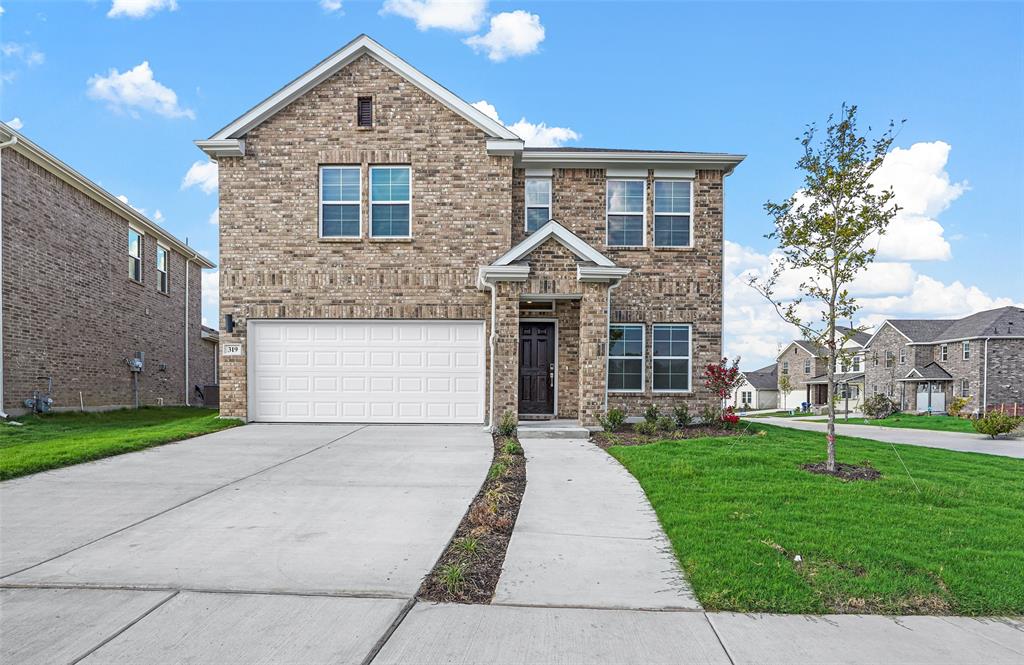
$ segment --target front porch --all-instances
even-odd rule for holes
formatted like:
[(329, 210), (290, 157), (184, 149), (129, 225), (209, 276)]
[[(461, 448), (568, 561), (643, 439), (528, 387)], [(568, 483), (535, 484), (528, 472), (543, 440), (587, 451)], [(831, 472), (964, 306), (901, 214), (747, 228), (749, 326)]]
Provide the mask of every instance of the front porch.
[(948, 405), (953, 396), (953, 377), (940, 366), (934, 362), (922, 367), (913, 367), (904, 378), (897, 380), (901, 387), (900, 401), (903, 410), (918, 413), (945, 413)]
[[(834, 376), (836, 390), (837, 408), (847, 411), (852, 411), (858, 409), (861, 403), (864, 390), (864, 373), (849, 374), (840, 373)], [(825, 407), (828, 403), (828, 379), (825, 374), (806, 381), (806, 402), (811, 409)]]

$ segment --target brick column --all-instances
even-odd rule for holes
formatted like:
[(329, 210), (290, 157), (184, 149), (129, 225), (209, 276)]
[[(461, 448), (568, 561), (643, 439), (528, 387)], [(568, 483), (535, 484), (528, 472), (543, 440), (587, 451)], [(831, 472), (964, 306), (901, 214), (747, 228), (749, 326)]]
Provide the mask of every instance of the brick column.
[(512, 282), (498, 282), (496, 286), (496, 334), (493, 363), (494, 397), (494, 427), (498, 424), (502, 415), (507, 411), (518, 414), (518, 398), (519, 298), (518, 293), (520, 285)]
[(608, 285), (604, 283), (579, 283), (583, 294), (580, 303), (579, 329), (579, 421), (582, 426), (593, 429), (599, 428), (598, 417), (604, 410), (607, 362), (607, 293)]

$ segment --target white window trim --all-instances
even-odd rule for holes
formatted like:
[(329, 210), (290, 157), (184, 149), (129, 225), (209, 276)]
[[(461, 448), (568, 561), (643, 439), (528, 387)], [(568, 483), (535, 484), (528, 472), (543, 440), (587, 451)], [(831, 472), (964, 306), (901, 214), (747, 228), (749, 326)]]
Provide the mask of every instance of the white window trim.
[(960, 396), (965, 398), (970, 396), (969, 391), (970, 391), (969, 380), (967, 379), (960, 379)]
[(861, 371), (862, 363), (862, 359), (860, 355), (856, 355), (851, 359), (852, 367), (852, 372), (856, 373)]
[(970, 340), (966, 340), (962, 342), (962, 360), (969, 360), (971, 351), (970, 346)]
[[(642, 324), (624, 323), (609, 323), (608, 328), (608, 350), (606, 366), (606, 393), (613, 394), (633, 394), (644, 393), (646, 385), (646, 359), (647, 355), (646, 336), (646, 325)], [(624, 359), (635, 360), (639, 359), (641, 362), (641, 387), (638, 389), (612, 389), (608, 388), (608, 380), (610, 361), (613, 359)], [(641, 344), (642, 351), (641, 356), (611, 356), (610, 353), (611, 348), (610, 327), (627, 327), (640, 328), (641, 332)]]
[[(553, 179), (549, 176), (539, 177), (541, 176), (527, 176), (524, 181), (524, 232), (528, 234), (540, 229), (540, 227), (532, 231), (528, 228), (529, 218), (529, 210), (532, 208), (547, 208), (548, 214), (545, 223), (553, 218), (552, 208), (553, 196)], [(527, 183), (532, 180), (548, 182), (548, 200), (546, 206), (538, 205), (530, 205), (527, 200)]]
[[(623, 248), (627, 249), (636, 248), (642, 248), (646, 247), (647, 215), (647, 182), (646, 178), (634, 177), (606, 177), (606, 234), (605, 243), (607, 248)], [(623, 213), (613, 212), (609, 210), (608, 201), (608, 185), (612, 182), (631, 182), (643, 182), (643, 192), (642, 197), (643, 201), (642, 222), (642, 243), (639, 245), (614, 245), (610, 243), (610, 238), (609, 217), (612, 215), (620, 216), (629, 215), (635, 215), (638, 213)]]
[[(156, 246), (156, 257), (155, 265), (157, 272), (157, 289), (160, 293), (169, 294), (170, 290), (170, 283), (169, 276), (171, 252), (169, 248), (158, 242)], [(165, 269), (161, 270), (159, 266), (159, 253), (161, 249), (165, 252)], [(166, 290), (160, 288), (161, 286), (161, 275), (166, 275), (167, 286)]]
[[(896, 367), (896, 355), (890, 350), (884, 350), (884, 368), (888, 369)], [(893, 362), (890, 366), (890, 359)]]
[(789, 361), (787, 360), (783, 360), (782, 365), (781, 374), (785, 375), (789, 375)]
[(940, 347), (940, 362), (944, 362), (948, 361), (948, 345), (943, 343)]
[(808, 375), (812, 373), (812, 363), (810, 359), (805, 359), (803, 363), (803, 372)]
[(904, 348), (899, 349), (899, 365), (906, 365), (908, 356), (907, 350)]
[[(358, 165), (320, 165), (319, 171), (318, 192), (318, 237), (324, 239), (350, 239), (357, 240), (363, 238), (363, 230), (362, 219), (363, 215), (362, 202), (363, 185), (362, 180), (362, 168)], [(358, 205), (358, 220), (359, 230), (357, 234), (353, 236), (339, 235), (325, 236), (323, 230), (323, 212), (324, 204), (352, 205), (353, 201), (333, 200), (323, 200), (323, 176), (325, 169), (354, 169), (358, 172), (359, 182), (359, 192), (358, 201), (354, 202)]]
[[(413, 216), (412, 195), (413, 189), (412, 170), (411, 166), (405, 165), (395, 165), (379, 164), (369, 166), (368, 181), (368, 194), (369, 208), (367, 217), (368, 229), (368, 238), (391, 239), (411, 239), (413, 236)], [(374, 169), (404, 169), (408, 171), (409, 175), (409, 198), (404, 201), (394, 201), (374, 202), (373, 197), (372, 177)], [(376, 236), (373, 234), (372, 211), (374, 205), (408, 205), (409, 213), (409, 230), (408, 235), (403, 236), (393, 235), (386, 235)]]
[[(652, 217), (652, 231), (655, 235), (652, 239), (652, 246), (664, 249), (692, 249), (694, 246), (694, 233), (693, 216), (694, 214), (693, 179), (686, 179), (656, 178), (654, 181), (654, 199)], [(657, 210), (656, 187), (658, 182), (685, 182), (689, 184), (690, 196), (690, 211), (686, 213), (665, 212), (659, 213)], [(657, 245), (656, 222), (657, 216), (684, 217), (688, 217), (689, 229), (688, 237), (690, 242), (686, 245)]]
[[(652, 345), (651, 353), (652, 371), (652, 392), (658, 394), (685, 394), (693, 392), (692, 373), (693, 375), (693, 325), (686, 323), (663, 323), (652, 325), (652, 341), (654, 338), (654, 330), (660, 327), (677, 327), (686, 326), (688, 334), (688, 344), (689, 356), (656, 356)], [(688, 361), (688, 388), (683, 390), (673, 389), (656, 389), (653, 387), (654, 371), (653, 367), (655, 358), (666, 360), (671, 360), (684, 359)]]
[[(139, 268), (139, 278), (137, 279), (129, 272), (128, 278), (137, 283), (142, 284), (144, 275), (144, 245), (145, 235), (133, 226), (129, 225), (128, 230), (128, 256), (133, 259), (137, 260)], [(133, 255), (131, 249), (130, 234), (133, 232), (139, 236), (139, 256)]]

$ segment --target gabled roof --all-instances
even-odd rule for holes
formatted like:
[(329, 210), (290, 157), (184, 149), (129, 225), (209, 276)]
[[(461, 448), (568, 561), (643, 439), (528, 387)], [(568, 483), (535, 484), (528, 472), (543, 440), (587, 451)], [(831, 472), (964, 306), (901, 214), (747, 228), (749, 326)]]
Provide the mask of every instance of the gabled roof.
[(888, 319), (879, 328), (889, 325), (899, 332), (912, 344), (929, 344), (987, 337), (1024, 337), (1024, 308), (1017, 306), (1007, 306), (1000, 308), (983, 311), (958, 319)]
[[(862, 382), (865, 376), (864, 372), (850, 372), (848, 373), (836, 373), (833, 377), (836, 383)], [(828, 379), (827, 374), (822, 374), (805, 381), (805, 384), (819, 385), (828, 383)]]
[[(243, 138), (245, 134), (268, 119), (332, 75), (364, 54), (371, 56), (484, 131), (488, 136), (498, 139), (521, 141), (519, 137), (502, 125), (421, 72), (365, 34), (361, 34), (350, 42), (264, 100), (210, 137), (209, 142), (223, 141)], [(206, 149), (203, 145), (207, 141), (199, 141), (200, 147)]]
[(750, 385), (758, 390), (778, 390), (777, 364), (772, 364), (767, 366), (753, 371), (743, 372), (743, 376)]
[(933, 362), (923, 366), (916, 366), (909, 371), (902, 380), (926, 379), (929, 380), (952, 380), (952, 376), (943, 368), (937, 363)]
[(871, 336), (869, 333), (857, 330), (844, 326), (837, 326), (836, 327), (837, 332), (844, 336), (850, 334), (850, 340), (862, 347), (870, 340)]
[(580, 259), (591, 262), (597, 266), (608, 268), (615, 268), (616, 264), (592, 246), (574, 234), (555, 220), (552, 219), (539, 229), (535, 231), (491, 264), (493, 266), (506, 266), (526, 256), (549, 239), (554, 239), (572, 252)]
[(49, 173), (60, 179), (119, 216), (142, 232), (151, 235), (157, 240), (190, 259), (204, 268), (215, 268), (215, 264), (200, 254), (194, 249), (168, 232), (161, 226), (119, 199), (73, 168), (33, 142), (6, 124), (0, 121), (0, 142), (15, 141), (6, 148), (20, 153)]
[(949, 326), (950, 320), (919, 319), (921, 320), (887, 320), (887, 322), (913, 342), (921, 342), (936, 339), (939, 334)]

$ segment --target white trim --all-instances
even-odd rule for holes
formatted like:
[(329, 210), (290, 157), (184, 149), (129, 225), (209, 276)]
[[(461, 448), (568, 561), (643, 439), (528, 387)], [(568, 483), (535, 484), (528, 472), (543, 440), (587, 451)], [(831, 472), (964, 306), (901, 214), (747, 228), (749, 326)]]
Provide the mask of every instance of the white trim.
[(631, 273), (632, 269), (628, 268), (577, 265), (577, 279), (581, 282), (605, 282), (618, 281)]
[(606, 169), (606, 179), (646, 179), (648, 175), (648, 169), (635, 167), (610, 167)]
[[(606, 215), (605, 219), (606, 233), (605, 241), (606, 245), (609, 249), (629, 249), (646, 247), (647, 215), (647, 182), (646, 178), (631, 177), (606, 177)], [(643, 204), (643, 208), (641, 214), (642, 220), (642, 242), (638, 245), (625, 245), (611, 244), (610, 239), (609, 218), (611, 215), (620, 216), (636, 216), (637, 212), (629, 212), (623, 213), (609, 211), (609, 204), (608, 187), (613, 182), (641, 182), (643, 185), (643, 192), (642, 196)]]
[(530, 168), (525, 170), (525, 178), (549, 178), (553, 177), (553, 168)]
[[(664, 178), (654, 178), (652, 189), (653, 208), (652, 215), (652, 246), (656, 248), (671, 249), (690, 249), (694, 247), (694, 226), (693, 222), (694, 214), (694, 184), (692, 179), (670, 179)], [(658, 182), (686, 182), (689, 187), (689, 211), (685, 213), (671, 212), (665, 212), (659, 213), (657, 209), (657, 186)], [(657, 220), (658, 216), (667, 217), (686, 217), (688, 222), (688, 245), (657, 245)]]
[[(541, 229), (546, 223), (552, 219), (553, 187), (553, 181), (551, 175), (547, 176), (527, 176), (524, 180), (524, 231), (528, 234)], [(531, 181), (546, 182), (548, 186), (547, 193), (547, 205), (530, 204), (528, 198), (528, 186)], [(531, 208), (546, 208), (548, 212), (546, 222), (532, 232), (529, 228), (529, 212)]]
[(674, 179), (693, 180), (696, 176), (696, 169), (680, 168), (662, 168), (658, 169), (654, 169), (654, 179)]
[[(559, 332), (559, 322), (557, 318), (551, 317), (542, 318), (540, 317), (528, 317), (524, 318), (520, 317), (517, 332), (517, 338), (521, 337), (521, 326), (525, 323), (552, 323), (554, 330), (554, 368), (553, 409), (553, 413), (535, 414), (519, 414), (517, 406), (517, 416), (525, 415), (534, 416), (544, 416), (557, 417), (558, 411), (559, 360), (559, 346), (558, 342)], [(517, 405), (519, 400), (517, 386)], [(517, 375), (519, 368), (517, 365)]]
[(209, 141), (220, 141), (240, 138), (317, 85), (362, 55), (367, 54), (394, 71), (494, 138), (521, 142), (520, 138), (500, 123), (491, 118), (454, 94), (363, 33), (210, 137)]
[(243, 139), (226, 139), (224, 140), (197, 140), (193, 142), (199, 149), (208, 155), (212, 160), (216, 160), (221, 157), (245, 157), (245, 143)]
[[(663, 323), (652, 323), (652, 345), (651, 349), (652, 379), (652, 393), (659, 394), (684, 394), (693, 392), (692, 378), (693, 370), (693, 325), (688, 323)], [(688, 333), (687, 346), (689, 352), (689, 356), (661, 356), (660, 358), (666, 360), (680, 360), (684, 359), (688, 361), (688, 388), (684, 390), (672, 389), (654, 389), (654, 378), (655, 374), (654, 367), (655, 354), (654, 349), (654, 332), (657, 327), (680, 327), (685, 325)]]
[(948, 343), (943, 343), (939, 345), (939, 350), (940, 362), (948, 362)]
[[(144, 244), (145, 238), (145, 234), (129, 224), (127, 237), (128, 239), (128, 257), (136, 261), (138, 266), (138, 279), (130, 270), (128, 277), (130, 280), (140, 284), (144, 284), (144, 256), (145, 248)], [(138, 237), (138, 255), (132, 254), (131, 239), (131, 233), (135, 232)]]
[(529, 275), (530, 269), (528, 265), (492, 266), (480, 266), (478, 273), (478, 287), (482, 289), (484, 285), (499, 281), (525, 282)]
[(521, 153), (524, 148), (524, 142), (519, 139), (489, 139), (486, 143), (486, 149), (489, 155), (500, 156), (514, 156)]
[[(412, 167), (407, 165), (387, 165), (380, 164), (369, 166), (368, 179), (368, 203), (369, 207), (367, 219), (368, 223), (367, 236), (371, 239), (377, 238), (386, 239), (411, 239), (413, 235), (413, 211), (412, 204), (413, 190)], [(374, 202), (373, 197), (373, 173), (375, 169), (406, 169), (409, 174), (408, 192), (409, 198), (403, 201), (394, 201)], [(373, 205), (407, 205), (409, 210), (408, 221), (408, 234), (403, 236), (397, 235), (373, 235)]]
[(538, 247), (549, 238), (554, 238), (579, 257), (593, 262), (599, 266), (608, 267), (615, 267), (615, 263), (555, 220), (551, 220), (511, 249), (491, 264), (493, 266), (506, 266), (525, 256)]
[(606, 168), (624, 165), (641, 166), (645, 168), (655, 168), (662, 166), (686, 168), (721, 169), (728, 175), (745, 159), (746, 155), (721, 153), (663, 152), (637, 151), (578, 150), (548, 150), (542, 149), (525, 149), (516, 167), (534, 167), (549, 166), (555, 168)]
[[(323, 164), (319, 166), (318, 195), (318, 238), (325, 239), (363, 239), (362, 215), (363, 211), (362, 204), (363, 185), (361, 165), (331, 164)], [(337, 235), (325, 236), (323, 232), (323, 211), (324, 205), (352, 205), (353, 201), (346, 201), (342, 199), (335, 201), (324, 201), (323, 196), (323, 175), (325, 169), (354, 169), (358, 174), (358, 198), (355, 202), (358, 208), (358, 231), (356, 235)], [(411, 228), (411, 215), (410, 217), (410, 230)], [(411, 195), (411, 183), (410, 185), (410, 197)]]
[(971, 356), (970, 340), (965, 340), (961, 342), (962, 352), (962, 360), (970, 360)]
[[(645, 323), (616, 323), (608, 322), (606, 330), (606, 390), (606, 394), (641, 394), (645, 393), (646, 387), (646, 361), (647, 355), (646, 340), (646, 329), (647, 327)], [(641, 387), (638, 389), (610, 389), (608, 385), (610, 361), (613, 359), (632, 360), (641, 360)], [(641, 344), (641, 355), (639, 358), (635, 356), (611, 356), (610, 352), (611, 348), (611, 343), (610, 328), (614, 326), (621, 327), (639, 327), (642, 333)]]

